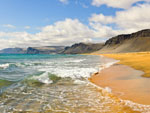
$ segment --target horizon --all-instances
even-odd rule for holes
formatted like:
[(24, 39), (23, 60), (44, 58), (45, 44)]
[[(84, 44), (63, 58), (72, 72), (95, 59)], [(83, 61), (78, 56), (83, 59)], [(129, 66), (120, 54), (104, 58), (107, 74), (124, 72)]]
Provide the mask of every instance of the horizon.
[(149, 12), (150, 6), (150, 0), (132, 0), (128, 1), (124, 0), (119, 1), (119, 3), (112, 0), (107, 1), (105, 0), (52, 0), (54, 1), (45, 0), (44, 2), (40, 0), (21, 1), (17, 0), (9, 1), (11, 0), (1, 0), (0, 3), (1, 10), (0, 11), (1, 16), (0, 21), (0, 43), (1, 41), (0, 49), (18, 47), (22, 48), (44, 46), (69, 46), (75, 43), (83, 42), (88, 43), (97, 43), (104, 42), (108, 39), (114, 36), (121, 34), (127, 34), (135, 32), (144, 29), (149, 29), (150, 24), (149, 22), (150, 16)]

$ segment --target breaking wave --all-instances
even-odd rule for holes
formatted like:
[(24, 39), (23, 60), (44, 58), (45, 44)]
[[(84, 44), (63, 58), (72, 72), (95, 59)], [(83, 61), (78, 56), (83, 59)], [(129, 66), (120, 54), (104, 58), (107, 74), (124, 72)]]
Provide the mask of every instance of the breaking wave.
[(4, 64), (0, 64), (0, 69), (4, 69), (8, 68), (10, 64), (8, 63)]

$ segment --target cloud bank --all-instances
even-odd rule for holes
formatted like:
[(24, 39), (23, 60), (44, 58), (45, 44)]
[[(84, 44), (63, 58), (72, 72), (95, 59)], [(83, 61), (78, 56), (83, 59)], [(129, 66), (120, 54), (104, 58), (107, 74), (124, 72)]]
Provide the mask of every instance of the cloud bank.
[(78, 19), (66, 19), (63, 21), (59, 21), (53, 24), (54, 25), (49, 25), (42, 28), (40, 32), (35, 34), (30, 34), (26, 32), (0, 32), (0, 40), (1, 44), (0, 47), (1, 49), (7, 47), (17, 47), (40, 46), (60, 45), (70, 45), (77, 42), (91, 42), (94, 35), (93, 31), (88, 27), (80, 22)]
[[(150, 27), (150, 14), (149, 12), (150, 8), (150, 4), (144, 4), (136, 6), (135, 6), (128, 9), (129, 10), (118, 11), (115, 16), (106, 16), (102, 14), (93, 14), (89, 19), (89, 20), (96, 30), (97, 29), (101, 29), (106, 31), (104, 32), (115, 34), (127, 33), (131, 33), (142, 29), (149, 29)], [(104, 26), (109, 28), (107, 28), (103, 29)], [(112, 24), (113, 26), (110, 25)], [(115, 25), (115, 29), (114, 27)]]

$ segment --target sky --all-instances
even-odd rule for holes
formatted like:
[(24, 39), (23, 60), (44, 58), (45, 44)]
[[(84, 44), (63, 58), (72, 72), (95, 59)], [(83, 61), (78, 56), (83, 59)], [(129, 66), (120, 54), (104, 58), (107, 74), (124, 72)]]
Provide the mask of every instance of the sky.
[(0, 49), (11, 47), (24, 47), (22, 48), (31, 47), (60, 45), (63, 46), (67, 46), (71, 45), (75, 43), (83, 42), (90, 43), (96, 43), (103, 42), (112, 37), (121, 34), (126, 34), (138, 31), (144, 29), (150, 29), (150, 0), (0, 0)]

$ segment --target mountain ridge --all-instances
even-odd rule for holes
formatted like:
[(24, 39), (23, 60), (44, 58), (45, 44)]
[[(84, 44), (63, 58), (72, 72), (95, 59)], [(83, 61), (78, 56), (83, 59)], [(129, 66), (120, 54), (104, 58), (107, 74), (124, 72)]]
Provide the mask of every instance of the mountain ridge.
[(28, 47), (27, 49), (21, 48), (6, 48), (2, 50), (0, 50), (0, 53), (15, 54), (77, 54), (86, 53), (90, 53), (94, 52), (103, 54), (108, 53), (120, 53), (135, 52), (139, 52), (150, 51), (150, 29), (143, 29), (145, 30), (141, 30), (134, 33), (128, 34), (123, 34), (116, 36), (113, 37), (109, 39), (104, 43), (76, 43), (71, 46), (52, 46), (34, 47)]
[(103, 48), (96, 52), (101, 53), (120, 53), (135, 52), (139, 52), (150, 51), (150, 29), (145, 29), (134, 33), (128, 34), (124, 34), (113, 37), (107, 40), (104, 45)]
[(3, 54), (55, 54), (59, 53), (63, 51), (65, 47), (63, 46), (44, 46), (40, 47), (35, 47), (21, 48), (7, 48), (0, 50), (0, 53)]
[(89, 53), (99, 50), (103, 47), (104, 44), (102, 43), (76, 43), (71, 46), (66, 47), (62, 53), (65, 54), (78, 54), (85, 53)]

